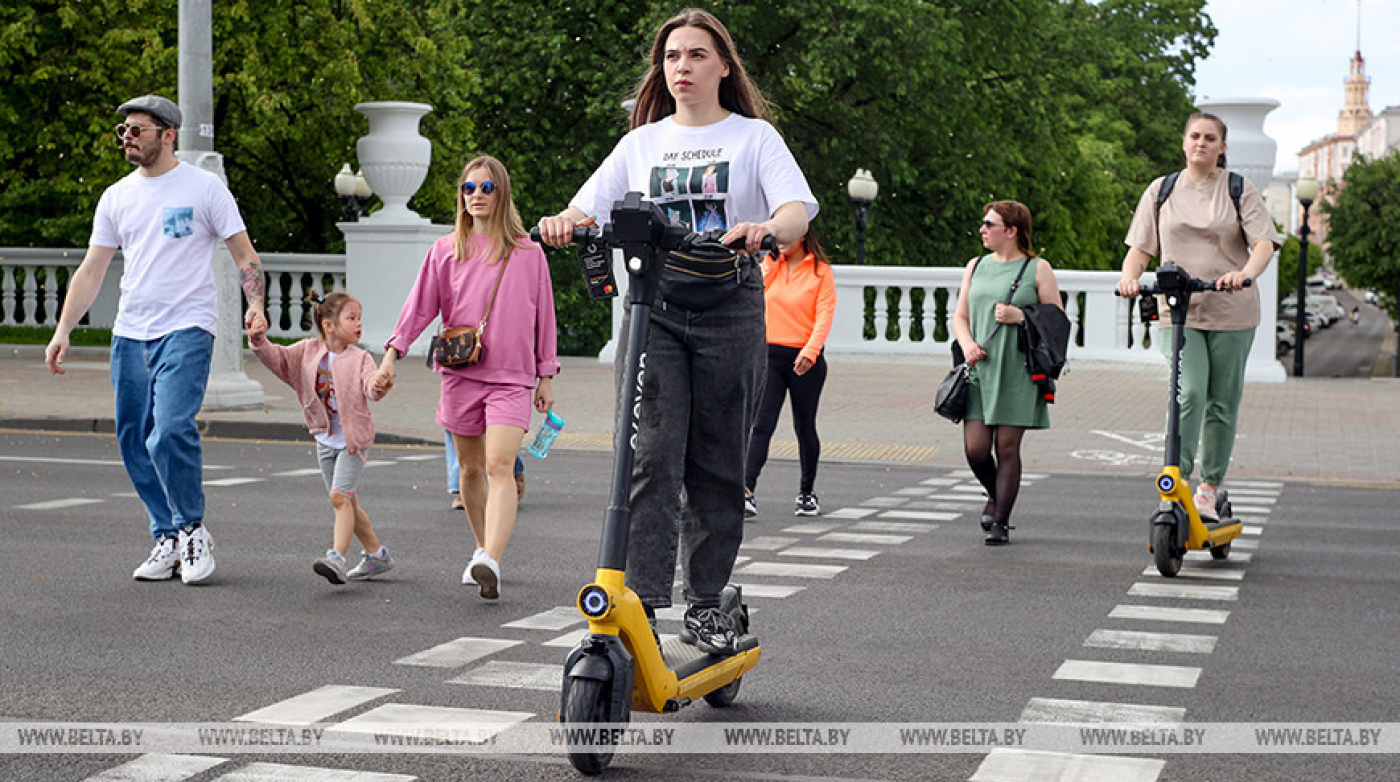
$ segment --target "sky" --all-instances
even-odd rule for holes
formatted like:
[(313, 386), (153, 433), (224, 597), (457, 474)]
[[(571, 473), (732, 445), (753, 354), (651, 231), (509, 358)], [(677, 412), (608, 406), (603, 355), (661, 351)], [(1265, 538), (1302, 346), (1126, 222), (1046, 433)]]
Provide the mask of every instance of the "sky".
[[(1337, 116), (1343, 105), (1350, 59), (1358, 48), (1358, 0), (1208, 0), (1206, 10), (1219, 31), (1209, 57), (1196, 65), (1196, 98), (1272, 98), (1282, 104), (1265, 118), (1264, 132), (1279, 144), (1275, 172), (1297, 171), (1296, 153), (1309, 143), (1337, 130)], [(1370, 82), (1369, 105), (1376, 114), (1388, 106), (1400, 106), (1400, 0), (1362, 0), (1360, 4), (1360, 47)]]

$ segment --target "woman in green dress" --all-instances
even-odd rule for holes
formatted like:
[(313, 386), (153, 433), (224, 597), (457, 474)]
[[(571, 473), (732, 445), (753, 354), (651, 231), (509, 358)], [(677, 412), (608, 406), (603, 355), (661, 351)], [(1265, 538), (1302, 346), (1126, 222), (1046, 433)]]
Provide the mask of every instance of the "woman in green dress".
[[(1005, 200), (986, 204), (979, 234), (988, 254), (967, 263), (953, 321), (954, 334), (971, 371), (968, 409), (964, 421), (964, 448), (969, 466), (990, 497), (980, 518), (987, 546), (1009, 543), (1009, 520), (1021, 479), (1021, 443), (1025, 430), (1049, 428), (1047, 402), (1027, 371), (1025, 357), (1018, 344), (1018, 326), (1025, 319), (1021, 307), (1035, 303), (1061, 305), (1060, 292), (1051, 264), (1033, 254), (1031, 240), (1032, 219), (1029, 210), (1017, 201)], [(1005, 303), (1015, 284), (1010, 305)]]

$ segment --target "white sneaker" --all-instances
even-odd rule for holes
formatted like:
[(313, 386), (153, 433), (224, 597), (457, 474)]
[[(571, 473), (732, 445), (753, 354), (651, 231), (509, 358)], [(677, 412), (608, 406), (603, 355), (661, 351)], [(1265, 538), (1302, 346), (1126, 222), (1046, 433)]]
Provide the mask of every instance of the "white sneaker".
[(168, 580), (173, 578), (180, 567), (180, 561), (176, 538), (162, 537), (156, 543), (150, 554), (149, 558), (138, 567), (133, 573), (133, 579), (147, 581)]
[(472, 567), (485, 552), (485, 548), (477, 547), (464, 570), (462, 577), (462, 584), (474, 586), (479, 585), (472, 575)]
[(1198, 489), (1194, 496), (1194, 501), (1199, 517), (1204, 521), (1214, 522), (1220, 520), (1216, 508), (1216, 493), (1213, 491), (1208, 493)]
[(180, 530), (178, 542), (178, 550), (182, 581), (187, 584), (195, 584), (205, 582), (215, 571), (215, 563), (212, 552), (214, 546), (212, 537), (203, 525), (188, 531)]
[(469, 566), (470, 574), (478, 584), (480, 597), (484, 599), (495, 599), (499, 598), (500, 576), (500, 570), (499, 565), (489, 554), (482, 550), (476, 560)]

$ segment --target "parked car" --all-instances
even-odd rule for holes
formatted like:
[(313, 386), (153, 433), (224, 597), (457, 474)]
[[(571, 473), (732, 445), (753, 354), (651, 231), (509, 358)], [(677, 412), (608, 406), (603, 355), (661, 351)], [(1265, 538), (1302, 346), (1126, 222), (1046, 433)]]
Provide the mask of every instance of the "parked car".
[(1376, 305), (1378, 304), (1378, 295), (1373, 289), (1366, 289), (1363, 294), (1364, 301), (1369, 304)]
[[(1306, 307), (1305, 312), (1304, 338), (1310, 337), (1313, 331), (1322, 328), (1322, 316), (1313, 307)], [(1295, 306), (1284, 306), (1279, 309), (1278, 316), (1279, 321), (1291, 324), (1297, 321), (1297, 310)]]
[(1276, 335), (1277, 353), (1280, 355), (1296, 347), (1296, 336), (1294, 327), (1290, 324), (1281, 321), (1276, 323)]

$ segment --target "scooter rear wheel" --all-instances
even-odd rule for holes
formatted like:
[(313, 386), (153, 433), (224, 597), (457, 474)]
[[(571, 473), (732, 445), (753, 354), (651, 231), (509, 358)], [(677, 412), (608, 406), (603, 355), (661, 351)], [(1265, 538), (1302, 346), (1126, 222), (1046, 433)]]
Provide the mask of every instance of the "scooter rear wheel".
[[(564, 709), (564, 722), (566, 728), (598, 725), (606, 721), (609, 682), (605, 682), (592, 679), (575, 679), (570, 686)], [(582, 774), (591, 776), (601, 773), (610, 763), (614, 754), (612, 750), (599, 751), (586, 744), (574, 744), (574, 736), (569, 736), (568, 755), (573, 766)], [(592, 736), (595, 741), (599, 738)]]
[(1229, 555), (1231, 544), (1226, 542), (1225, 544), (1209, 549), (1213, 560), (1225, 560)]
[(730, 706), (737, 698), (742, 677), (734, 680), (728, 684), (703, 696), (706, 703), (713, 707), (722, 708)]
[(1154, 524), (1152, 530), (1152, 545), (1154, 561), (1160, 574), (1165, 577), (1176, 577), (1182, 565), (1182, 555), (1177, 551), (1176, 528), (1174, 523), (1167, 524)]

